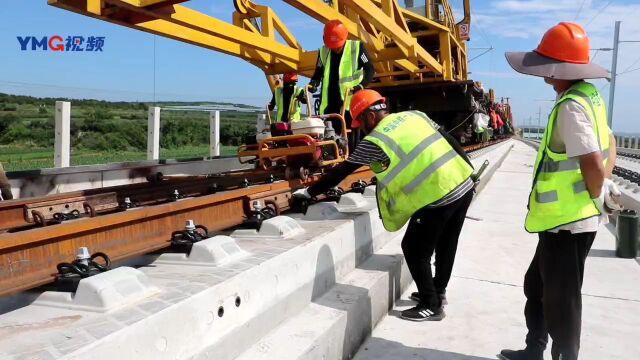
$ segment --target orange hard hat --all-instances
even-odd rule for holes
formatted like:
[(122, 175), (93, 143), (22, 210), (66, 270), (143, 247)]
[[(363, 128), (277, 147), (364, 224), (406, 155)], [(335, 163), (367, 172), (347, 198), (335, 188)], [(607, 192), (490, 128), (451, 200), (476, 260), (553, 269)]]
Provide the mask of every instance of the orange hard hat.
[(359, 117), (365, 110), (376, 104), (381, 102), (383, 103), (387, 100), (382, 96), (377, 91), (368, 89), (358, 91), (356, 94), (354, 94), (351, 100), (350, 113), (352, 117), (351, 128), (359, 128), (361, 125)]
[(547, 31), (543, 37), (535, 52), (547, 57), (564, 62), (576, 64), (588, 64), (590, 59), (590, 44), (589, 39), (585, 30), (581, 25), (574, 23), (566, 22), (562, 22)]
[(325, 24), (323, 38), (325, 46), (330, 49), (341, 49), (344, 45), (347, 39), (348, 35), (348, 31), (345, 25), (341, 21), (337, 20), (332, 20)]
[(298, 80), (298, 74), (294, 72), (289, 72), (284, 74), (283, 79), (284, 83), (290, 83), (297, 82)]

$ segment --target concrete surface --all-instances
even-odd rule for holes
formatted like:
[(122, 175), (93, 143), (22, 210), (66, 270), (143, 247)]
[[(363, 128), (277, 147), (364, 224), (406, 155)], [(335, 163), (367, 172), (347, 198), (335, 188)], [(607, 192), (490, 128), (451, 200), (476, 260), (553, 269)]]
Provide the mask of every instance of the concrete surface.
[[(489, 183), (473, 203), (468, 215), (479, 220), (467, 219), (461, 238), (453, 276), (448, 289), (449, 304), (446, 308), (447, 317), (441, 322), (412, 322), (399, 319), (399, 311), (415, 305), (407, 299), (411, 291), (416, 291), (414, 284), (407, 290), (397, 305), (377, 327), (355, 356), (356, 360), (391, 359), (471, 360), (495, 359), (501, 348), (523, 348), (526, 329), (523, 312), (525, 301), (522, 286), (523, 278), (537, 244), (537, 237), (524, 231), (523, 226), (535, 152), (532, 148), (517, 141), (515, 146)], [(581, 360), (621, 359), (627, 360), (640, 359), (640, 267), (634, 259), (618, 259), (613, 255), (615, 243), (612, 226), (602, 226), (587, 260), (583, 296), (583, 318)], [(546, 359), (552, 358), (547, 350)]]
[[(314, 204), (306, 215), (292, 214), (265, 224), (262, 232), (242, 231), (231, 233), (231, 237), (246, 256), (217, 264), (195, 262), (187, 265), (178, 261), (167, 261), (166, 256), (150, 256), (139, 264), (132, 261), (127, 265), (137, 267), (160, 292), (145, 299), (134, 299), (127, 305), (102, 313), (29, 305), (37, 296), (25, 296), (23, 302), (4, 310), (0, 301), (0, 359), (166, 359), (283, 359), (350, 359), (411, 282), (399, 246), (403, 232), (387, 233), (380, 222), (372, 187), (364, 195), (352, 194), (344, 197), (339, 203)], [(473, 205), (478, 211), (469, 215), (479, 219), (494, 211), (502, 211), (501, 224), (520, 232), (520, 227), (510, 212), (519, 212), (518, 207), (500, 199), (500, 195), (517, 196), (529, 185), (509, 184), (509, 190), (501, 194), (496, 193), (490, 175), (500, 176), (513, 171), (511, 163), (502, 164), (502, 159), (515, 159), (522, 151), (522, 144), (513, 156), (507, 156), (515, 142), (509, 141), (473, 155), (472, 161), (477, 168), (486, 158), (492, 161), (480, 188), (486, 187)], [(504, 278), (488, 269), (482, 282), (475, 279), (479, 268), (501, 254), (485, 254), (477, 246), (461, 257), (469, 258), (467, 268), (459, 265), (457, 282), (466, 281), (476, 287), (469, 290), (489, 299), (494, 292), (484, 283), (500, 288), (502, 282), (520, 283), (518, 276)], [(494, 222), (469, 220), (465, 232), (474, 231), (473, 226), (485, 226), (495, 233), (482, 241), (501, 241), (507, 233)], [(458, 317), (465, 325), (478, 309), (471, 306), (460, 306), (466, 313)], [(521, 239), (514, 239), (510, 251), (519, 251)], [(408, 355), (400, 352), (382, 358), (393, 359)], [(459, 302), (473, 301), (475, 297), (464, 294)], [(219, 253), (215, 243), (215, 247), (206, 249), (210, 254)], [(599, 294), (609, 296), (617, 289), (609, 289)], [(501, 313), (506, 319), (519, 318), (513, 314)], [(464, 286), (451, 290), (452, 299)], [(294, 229), (295, 235), (286, 237), (286, 229)], [(457, 341), (464, 343), (470, 341), (468, 337), (459, 337)], [(455, 337), (445, 340), (445, 344), (454, 344)], [(385, 352), (394, 349), (383, 344)], [(515, 293), (512, 298), (517, 302), (521, 300)], [(384, 328), (388, 317), (376, 331)], [(403, 299), (400, 306), (409, 305)], [(486, 332), (481, 326), (475, 330)], [(520, 292), (512, 285), (511, 291)]]

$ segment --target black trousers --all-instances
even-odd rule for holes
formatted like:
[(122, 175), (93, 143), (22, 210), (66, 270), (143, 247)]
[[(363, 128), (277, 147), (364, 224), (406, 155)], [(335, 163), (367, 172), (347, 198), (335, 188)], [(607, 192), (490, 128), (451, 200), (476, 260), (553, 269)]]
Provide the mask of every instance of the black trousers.
[[(460, 199), (443, 207), (433, 208), (424, 208), (416, 212), (411, 219), (401, 244), (403, 252), (407, 265), (419, 291), (422, 305), (429, 307), (437, 307), (441, 305), (441, 300), (437, 294), (445, 292), (450, 279), (457, 249), (458, 239), (470, 204), (473, 197), (473, 191), (471, 190)], [(435, 276), (432, 276), (431, 259), (435, 250)]]
[(539, 234), (539, 242), (533, 259), (524, 279), (524, 290), (527, 300), (525, 308), (525, 314), (528, 331), (526, 340), (527, 348), (536, 351), (545, 351), (549, 334), (553, 340), (552, 349), (553, 359), (559, 359), (562, 353), (562, 360), (577, 360), (580, 343), (582, 305), (581, 289), (583, 280), (585, 261), (595, 238), (595, 232), (573, 234), (568, 231), (561, 231), (557, 233), (545, 232)]

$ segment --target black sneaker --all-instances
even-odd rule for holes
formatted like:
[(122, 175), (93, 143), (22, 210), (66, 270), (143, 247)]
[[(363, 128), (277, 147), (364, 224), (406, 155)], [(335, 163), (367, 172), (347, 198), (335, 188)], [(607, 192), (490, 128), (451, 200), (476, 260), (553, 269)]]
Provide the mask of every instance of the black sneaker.
[[(417, 302), (420, 302), (420, 297), (419, 292), (412, 292), (409, 298)], [(441, 303), (444, 307), (444, 305), (448, 305), (448, 303), (445, 292), (441, 294), (438, 294), (441, 300)]]
[(401, 312), (401, 318), (408, 320), (415, 321), (441, 321), (445, 316), (444, 308), (440, 307), (435, 309), (431, 309), (425, 306), (419, 305), (418, 306), (405, 310)]
[(543, 354), (540, 352), (534, 352), (526, 350), (502, 350), (498, 357), (499, 359), (504, 360), (543, 360)]

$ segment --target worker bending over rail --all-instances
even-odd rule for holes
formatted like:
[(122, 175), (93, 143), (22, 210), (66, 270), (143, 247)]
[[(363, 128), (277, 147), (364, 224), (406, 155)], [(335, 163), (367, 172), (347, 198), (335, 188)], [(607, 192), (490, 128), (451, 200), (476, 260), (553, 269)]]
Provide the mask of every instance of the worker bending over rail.
[(12, 200), (13, 196), (11, 191), (11, 187), (8, 179), (1, 163), (0, 164), (0, 201), (5, 200)]
[[(295, 191), (294, 197), (311, 198), (327, 191), (363, 165), (368, 165), (377, 176), (377, 200), (383, 224), (388, 231), (398, 231), (409, 221), (408, 227), (402, 241), (402, 248), (409, 269), (418, 289), (411, 297), (418, 302), (417, 306), (402, 312), (402, 317), (412, 321), (441, 320), (445, 315), (443, 307), (446, 303), (446, 289), (451, 276), (459, 237), (473, 194), (474, 183), (471, 179), (473, 168), (466, 154), (459, 144), (423, 113), (418, 111), (408, 111), (392, 114), (388, 112), (385, 98), (375, 91), (366, 89), (354, 94), (351, 105), (352, 127), (363, 129), (367, 136), (357, 146), (349, 158), (311, 187)], [(434, 277), (431, 270), (431, 257), (435, 250), (436, 268)]]
[[(352, 94), (364, 88), (374, 79), (374, 69), (369, 56), (362, 42), (354, 40), (347, 40), (348, 31), (345, 25), (338, 20), (332, 20), (325, 24), (323, 38), (324, 46), (320, 48), (316, 68), (309, 84), (312, 93), (316, 92), (322, 82), (320, 107), (319, 111), (320, 115), (336, 113), (341, 113), (343, 107), (348, 110), (351, 102)], [(340, 121), (332, 119), (332, 125), (338, 135), (342, 132), (342, 126)], [(345, 117), (347, 127), (351, 129), (351, 114), (346, 110)], [(350, 138), (350, 148), (359, 141), (358, 136), (354, 134)]]
[(273, 96), (268, 106), (269, 111), (273, 111), (275, 107), (277, 110), (277, 114), (276, 121), (284, 122), (284, 123), (301, 120), (300, 109), (300, 103), (306, 104), (307, 100), (304, 88), (296, 86), (298, 79), (298, 73), (290, 72), (283, 75), (283, 85), (276, 87), (273, 93)]
[(607, 70), (590, 62), (590, 44), (585, 30), (579, 24), (562, 22), (547, 31), (536, 50), (525, 53), (506, 53), (507, 61), (517, 72), (540, 77), (556, 91), (557, 98), (540, 145), (534, 169), (534, 179), (529, 201), (525, 227), (528, 232), (538, 233), (539, 241), (532, 261), (524, 279), (524, 291), (526, 298), (525, 315), (528, 331), (525, 350), (502, 350), (500, 357), (506, 360), (542, 360), (549, 334), (553, 340), (551, 352), (554, 360), (577, 360), (579, 351), (582, 313), (581, 292), (585, 262), (599, 227), (611, 209), (620, 209), (614, 199), (621, 194), (614, 183), (605, 177), (615, 164), (615, 144), (607, 124), (607, 114), (603, 99), (595, 86), (583, 79), (608, 78)]

